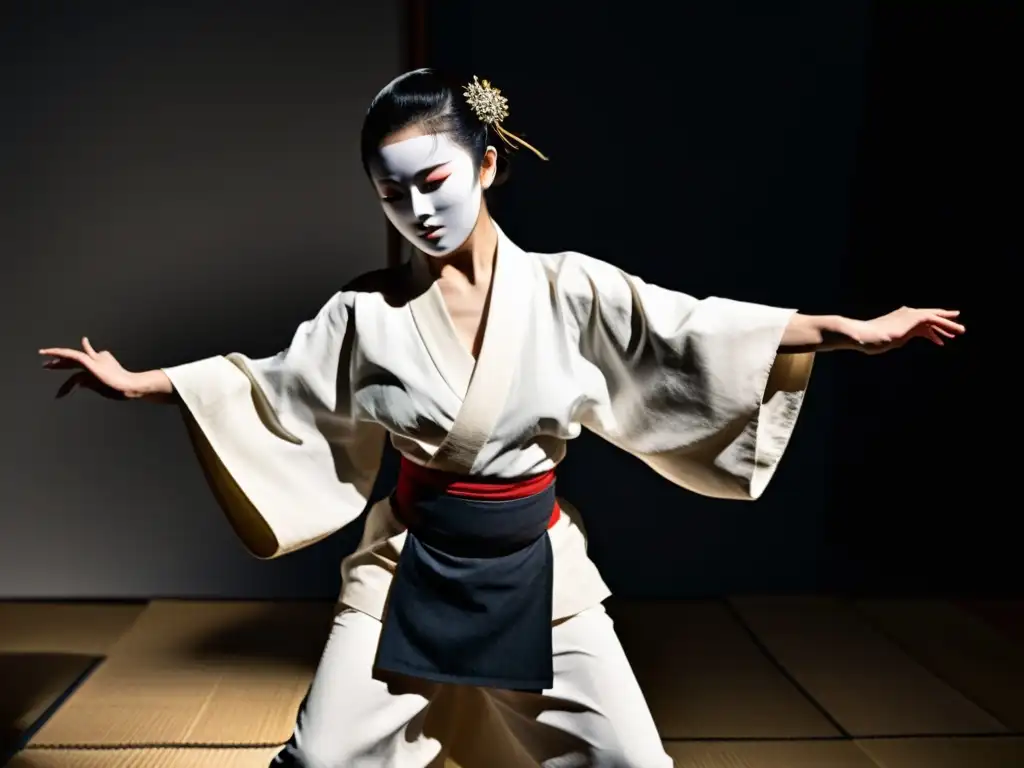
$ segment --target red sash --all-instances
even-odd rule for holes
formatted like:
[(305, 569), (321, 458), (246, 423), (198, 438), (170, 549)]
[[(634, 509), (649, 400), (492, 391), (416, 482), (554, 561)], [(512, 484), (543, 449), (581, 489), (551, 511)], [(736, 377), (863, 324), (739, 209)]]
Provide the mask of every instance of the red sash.
[[(546, 490), (555, 480), (555, 470), (515, 480), (489, 479), (443, 472), (425, 467), (409, 460), (402, 456), (395, 495), (398, 509), (393, 511), (399, 517), (416, 508), (415, 501), (426, 491), (481, 501), (502, 501), (526, 498)], [(556, 500), (548, 526), (552, 528), (560, 519), (560, 508)]]

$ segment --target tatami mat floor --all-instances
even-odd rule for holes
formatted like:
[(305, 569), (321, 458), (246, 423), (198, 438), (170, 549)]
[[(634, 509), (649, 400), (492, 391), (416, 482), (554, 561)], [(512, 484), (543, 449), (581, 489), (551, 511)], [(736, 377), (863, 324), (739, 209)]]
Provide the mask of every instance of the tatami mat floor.
[[(840, 600), (828, 598), (780, 597), (678, 602), (611, 602), (609, 608), (668, 748), (680, 768), (1024, 768), (1024, 601)], [(0, 603), (0, 763), (20, 768), (263, 768), (288, 736), (325, 638), (334, 606), (318, 603), (156, 601), (146, 604)]]

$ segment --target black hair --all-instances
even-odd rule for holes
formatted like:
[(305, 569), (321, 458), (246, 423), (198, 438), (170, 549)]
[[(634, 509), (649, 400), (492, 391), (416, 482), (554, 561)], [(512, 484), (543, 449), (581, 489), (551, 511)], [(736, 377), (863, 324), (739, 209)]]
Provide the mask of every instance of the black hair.
[[(422, 125), (429, 133), (444, 133), (470, 153), (478, 170), (489, 144), (497, 146), (499, 142), (490, 140), (488, 128), (471, 109), (463, 94), (465, 86), (433, 69), (424, 68), (408, 72), (398, 77), (382, 89), (372, 101), (364, 119), (361, 135), (361, 153), (364, 170), (369, 174), (369, 163), (384, 139), (389, 135), (413, 125)], [(495, 186), (505, 180), (508, 170), (507, 159), (499, 153)]]

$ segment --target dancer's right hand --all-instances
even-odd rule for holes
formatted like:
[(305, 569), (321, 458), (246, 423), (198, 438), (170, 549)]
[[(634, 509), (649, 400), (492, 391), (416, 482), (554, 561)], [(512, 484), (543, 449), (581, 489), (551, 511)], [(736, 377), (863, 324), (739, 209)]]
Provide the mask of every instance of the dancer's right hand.
[(40, 355), (51, 358), (43, 365), (49, 369), (78, 371), (65, 381), (58, 392), (57, 397), (67, 396), (76, 387), (85, 387), (113, 399), (132, 399), (155, 395), (171, 394), (173, 387), (164, 372), (157, 370), (139, 373), (126, 370), (109, 351), (96, 352), (87, 338), (82, 338), (82, 350), (67, 348), (45, 348), (39, 350)]

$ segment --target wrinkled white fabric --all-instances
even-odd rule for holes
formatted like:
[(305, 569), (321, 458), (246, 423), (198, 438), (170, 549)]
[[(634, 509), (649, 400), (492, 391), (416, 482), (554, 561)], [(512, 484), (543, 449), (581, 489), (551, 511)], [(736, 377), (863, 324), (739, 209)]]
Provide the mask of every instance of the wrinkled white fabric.
[[(165, 369), (182, 401), (197, 448), (227, 513), (246, 546), (260, 557), (275, 557), (308, 545), (356, 519), (365, 507), (386, 435), (412, 461), (471, 472), (511, 479), (552, 469), (564, 456), (567, 442), (587, 428), (643, 460), (674, 483), (698, 493), (722, 498), (755, 499), (764, 491), (793, 432), (810, 374), (813, 354), (778, 354), (779, 341), (793, 311), (718, 298), (700, 299), (648, 284), (606, 263), (577, 253), (524, 253), (500, 232), (490, 312), (478, 362), (461, 343), (436, 284), (429, 282), (421, 254), (413, 258), (410, 299), (396, 301), (387, 289), (355, 288), (336, 293), (313, 319), (301, 325), (288, 349), (271, 358), (216, 357)], [(374, 567), (388, 567), (402, 541), (384, 501), (371, 512), (360, 554), (347, 567), (347, 576), (358, 579), (355, 569), (383, 557)], [(580, 527), (569, 520), (551, 532), (580, 545), (558, 547), (568, 557), (584, 557)], [(564, 581), (565, 589), (587, 590), (575, 577)]]
[[(546, 471), (560, 463), (568, 442), (586, 428), (641, 459), (671, 481), (694, 492), (722, 498), (755, 499), (765, 490), (791, 437), (809, 379), (813, 354), (779, 355), (778, 346), (793, 311), (717, 298), (700, 299), (649, 284), (599, 260), (575, 253), (525, 253), (500, 232), (489, 313), (478, 360), (462, 344), (420, 253), (407, 267), (341, 290), (297, 332), (289, 348), (272, 358), (217, 357), (165, 369), (180, 397), (193, 442), (220, 503), (242, 541), (254, 555), (269, 559), (305, 547), (357, 519), (367, 504), (387, 434), (405, 458), (443, 470), (511, 479)], [(428, 766), (456, 750), (464, 767), (606, 766), (654, 768), (670, 765), (602, 604), (609, 591), (588, 555), (580, 515), (562, 499), (563, 516), (549, 532), (554, 553), (555, 688), (542, 697), (442, 686), (415, 693), (390, 690), (372, 677), (373, 658), (390, 583), (406, 535), (385, 498), (369, 512), (360, 546), (344, 563), (341, 603), (348, 607), (337, 621), (287, 756), (302, 765)]]
[(409, 682), (407, 687), (390, 687), (370, 675), (381, 626), (377, 620), (351, 608), (338, 615), (308, 695), (300, 711), (293, 737), (278, 757), (274, 765), (326, 768), (441, 768), (448, 757), (461, 768), (668, 768), (673, 764), (664, 749), (649, 710), (603, 606), (593, 607), (553, 627), (554, 686), (542, 695)]

